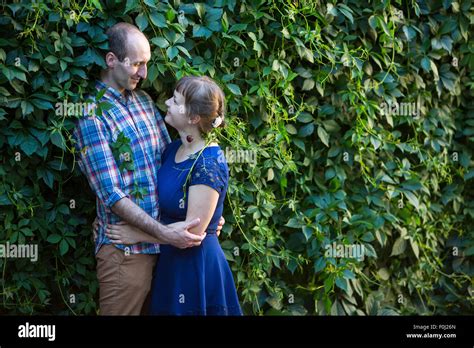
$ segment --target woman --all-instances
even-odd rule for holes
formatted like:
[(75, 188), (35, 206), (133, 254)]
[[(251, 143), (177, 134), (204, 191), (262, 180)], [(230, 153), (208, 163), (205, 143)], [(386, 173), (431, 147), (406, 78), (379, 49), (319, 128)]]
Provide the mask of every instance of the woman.
[[(208, 233), (200, 246), (186, 249), (181, 249), (168, 245), (160, 245), (161, 255), (157, 264), (152, 287), (151, 314), (158, 315), (242, 315), (231, 271), (217, 238), (216, 229), (223, 210), (223, 206), (228, 184), (228, 166), (217, 143), (206, 143), (205, 136), (214, 128), (224, 126), (225, 97), (222, 91), (214, 81), (206, 77), (184, 77), (178, 81), (173, 96), (165, 102), (169, 109), (164, 120), (178, 131), (180, 138), (169, 145), (163, 154), (161, 166), (158, 173), (158, 184), (160, 219), (162, 223), (168, 224), (200, 217), (200, 225), (189, 231), (197, 234)], [(107, 235), (115, 244), (131, 244), (139, 242), (157, 242), (151, 236), (129, 225), (108, 225)]]

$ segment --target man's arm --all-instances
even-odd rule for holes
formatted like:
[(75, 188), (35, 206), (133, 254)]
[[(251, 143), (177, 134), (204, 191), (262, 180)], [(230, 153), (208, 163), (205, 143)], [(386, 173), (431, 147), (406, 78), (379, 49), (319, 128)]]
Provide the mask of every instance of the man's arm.
[(160, 241), (163, 244), (171, 244), (179, 248), (185, 248), (200, 245), (206, 234), (200, 235), (196, 235), (189, 232), (189, 230), (199, 225), (201, 220), (198, 218), (188, 222), (185, 221), (169, 225), (162, 225), (151, 217), (128, 198), (122, 198), (112, 206), (112, 211), (131, 225), (136, 227)]

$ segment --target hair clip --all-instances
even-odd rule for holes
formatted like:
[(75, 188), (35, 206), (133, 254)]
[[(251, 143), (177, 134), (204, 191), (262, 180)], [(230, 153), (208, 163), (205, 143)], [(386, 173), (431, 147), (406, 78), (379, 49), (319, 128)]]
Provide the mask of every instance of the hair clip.
[(217, 128), (218, 127), (221, 125), (223, 120), (221, 116), (218, 116), (212, 123), (213, 128)]

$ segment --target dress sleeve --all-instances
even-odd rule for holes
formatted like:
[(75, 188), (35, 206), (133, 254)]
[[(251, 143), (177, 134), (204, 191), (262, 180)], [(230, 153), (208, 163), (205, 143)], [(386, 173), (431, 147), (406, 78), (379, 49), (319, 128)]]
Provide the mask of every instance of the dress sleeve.
[(210, 157), (212, 158), (203, 158), (198, 161), (192, 171), (190, 182), (189, 186), (198, 185), (205, 185), (210, 187), (217, 191), (220, 195), (227, 186), (228, 180), (228, 174), (226, 171), (224, 166), (219, 162), (217, 158)]

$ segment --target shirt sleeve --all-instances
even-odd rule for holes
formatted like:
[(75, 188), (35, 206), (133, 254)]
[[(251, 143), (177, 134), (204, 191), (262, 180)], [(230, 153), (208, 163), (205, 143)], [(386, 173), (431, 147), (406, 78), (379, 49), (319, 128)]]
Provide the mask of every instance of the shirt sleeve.
[(76, 142), (75, 146), (79, 159), (79, 165), (81, 170), (86, 177), (91, 188), (105, 205), (110, 208), (119, 200), (128, 196), (123, 192), (124, 184), (120, 172), (107, 140), (107, 132), (103, 124), (98, 117), (84, 117), (78, 121), (73, 135)]
[(159, 133), (159, 139), (160, 139), (162, 143), (160, 147), (161, 153), (162, 155), (167, 146), (171, 143), (171, 139), (168, 132), (164, 119), (161, 115), (156, 106), (154, 106), (155, 116), (157, 121)]
[(227, 186), (228, 180), (228, 176), (223, 166), (219, 162), (217, 158), (210, 157), (212, 158), (201, 158), (203, 159), (198, 161), (193, 169), (190, 180), (189, 186), (198, 185), (205, 185), (210, 187), (217, 191), (220, 195)]

